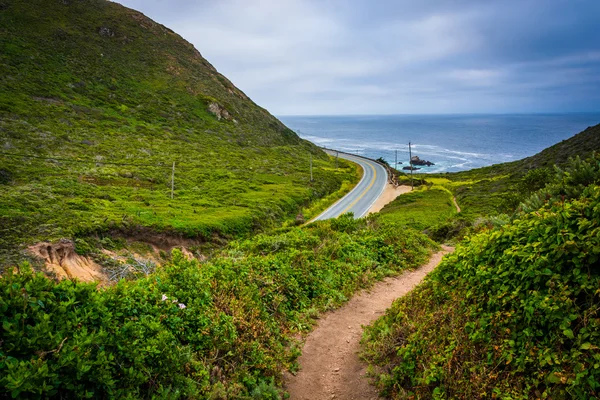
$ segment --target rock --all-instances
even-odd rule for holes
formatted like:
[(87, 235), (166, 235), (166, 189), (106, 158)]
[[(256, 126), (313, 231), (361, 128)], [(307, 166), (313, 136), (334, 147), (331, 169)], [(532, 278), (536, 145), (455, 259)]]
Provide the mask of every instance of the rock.
[(109, 28), (107, 27), (101, 27), (98, 29), (98, 33), (100, 36), (109, 37), (113, 37), (115, 36), (115, 32)]
[(425, 166), (429, 166), (436, 165), (430, 161), (422, 160), (417, 156), (413, 156), (411, 159), (411, 164), (414, 165)]
[(217, 103), (214, 102), (209, 104), (208, 110), (216, 116), (218, 120), (224, 119), (226, 120), (230, 120), (233, 118), (232, 117), (228, 111), (223, 107)]
[(296, 217), (295, 220), (295, 224), (297, 225), (301, 225), (305, 223), (305, 218), (302, 212), (299, 212)]

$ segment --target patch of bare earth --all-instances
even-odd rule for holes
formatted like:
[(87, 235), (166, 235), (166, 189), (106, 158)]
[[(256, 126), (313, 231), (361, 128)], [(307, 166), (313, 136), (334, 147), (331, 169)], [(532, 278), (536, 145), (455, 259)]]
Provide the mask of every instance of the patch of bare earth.
[(29, 251), (34, 255), (44, 261), (46, 270), (52, 273), (59, 279), (75, 279), (86, 282), (97, 281), (101, 282), (106, 280), (106, 275), (102, 272), (102, 267), (90, 258), (79, 255), (75, 252), (75, 246), (73, 242), (68, 240), (61, 240), (59, 243), (53, 243), (43, 242), (29, 247)]
[(373, 204), (369, 210), (368, 214), (379, 212), (386, 205), (391, 202), (395, 199), (402, 194), (407, 193), (411, 191), (411, 187), (404, 185), (396, 186), (392, 184), (388, 183), (380, 197)]
[(344, 307), (326, 314), (319, 322), (317, 327), (306, 339), (302, 355), (299, 359), (300, 370), (297, 375), (285, 374), (285, 384), (291, 400), (360, 399), (377, 399), (378, 395), (376, 390), (369, 382), (366, 376), (366, 366), (358, 358), (359, 344), (362, 334), (362, 326), (369, 324), (382, 315), (395, 299), (404, 295), (414, 288), (422, 279), (438, 265), (444, 255), (452, 251), (451, 247), (443, 246), (443, 250), (434, 254), (426, 265), (393, 278), (389, 278), (377, 284), (368, 291), (363, 291), (351, 299)]
[(461, 212), (461, 209), (457, 202), (456, 197), (453, 197), (453, 202), (456, 208), (458, 214), (459, 213)]
[(179, 249), (188, 260), (195, 259), (202, 261), (206, 260), (205, 256), (199, 253), (190, 251), (187, 246), (195, 246), (202, 242), (161, 234), (151, 234), (147, 232), (139, 231), (137, 237), (123, 237), (129, 246), (135, 248), (137, 244), (146, 245), (150, 251), (139, 253), (126, 248), (118, 252), (103, 249), (102, 252), (123, 267), (117, 270), (118, 274), (114, 275), (114, 271), (105, 268), (90, 257), (79, 255), (75, 250), (75, 243), (67, 238), (54, 243), (43, 242), (27, 247), (30, 253), (44, 263), (44, 273), (59, 280), (66, 279), (74, 279), (85, 282), (99, 282), (103, 285), (122, 278), (122, 274), (129, 269), (129, 259), (133, 257), (138, 263), (159, 266), (165, 261), (161, 253), (169, 253), (175, 248)]

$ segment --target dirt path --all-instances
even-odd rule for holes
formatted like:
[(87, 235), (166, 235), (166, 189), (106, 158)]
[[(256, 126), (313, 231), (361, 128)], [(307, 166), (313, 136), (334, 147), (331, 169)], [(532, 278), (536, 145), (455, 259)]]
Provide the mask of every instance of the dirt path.
[(285, 381), (291, 400), (323, 400), (378, 399), (377, 393), (366, 377), (366, 365), (360, 362), (357, 354), (362, 333), (362, 325), (368, 325), (383, 314), (396, 298), (403, 296), (418, 284), (425, 276), (437, 266), (443, 255), (453, 251), (451, 247), (443, 246), (443, 250), (433, 255), (427, 264), (414, 271), (407, 272), (395, 278), (389, 278), (376, 284), (370, 291), (357, 294), (343, 307), (325, 315), (316, 328), (308, 337), (304, 345), (303, 353), (299, 360), (301, 368), (297, 375), (286, 374)]
[(461, 208), (459, 206), (457, 202), (456, 197), (453, 196), (453, 202), (456, 208), (458, 214), (459, 213), (461, 212)]

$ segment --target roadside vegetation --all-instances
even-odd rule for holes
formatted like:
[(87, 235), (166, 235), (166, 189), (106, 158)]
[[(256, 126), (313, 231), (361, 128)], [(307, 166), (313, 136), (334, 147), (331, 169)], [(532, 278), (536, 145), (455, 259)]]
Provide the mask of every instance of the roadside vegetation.
[(435, 186), (431, 187), (424, 185), (417, 188), (413, 191), (400, 196), (394, 201), (382, 209), (381, 213), (381, 220), (390, 220), (414, 229), (421, 231), (445, 222), (449, 219), (456, 215), (457, 211), (452, 201), (452, 195), (448, 190), (440, 186)]

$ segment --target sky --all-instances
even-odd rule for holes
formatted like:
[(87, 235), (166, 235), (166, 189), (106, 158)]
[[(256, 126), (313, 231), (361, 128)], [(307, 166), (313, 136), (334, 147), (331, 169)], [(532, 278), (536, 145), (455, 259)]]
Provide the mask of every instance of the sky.
[(476, 113), (600, 112), (600, 0), (590, 0), (244, 0), (117, 0), (121, 4), (140, 11), (154, 20), (170, 28), (192, 43), (211, 64), (257, 103), (276, 115), (429, 114)]

